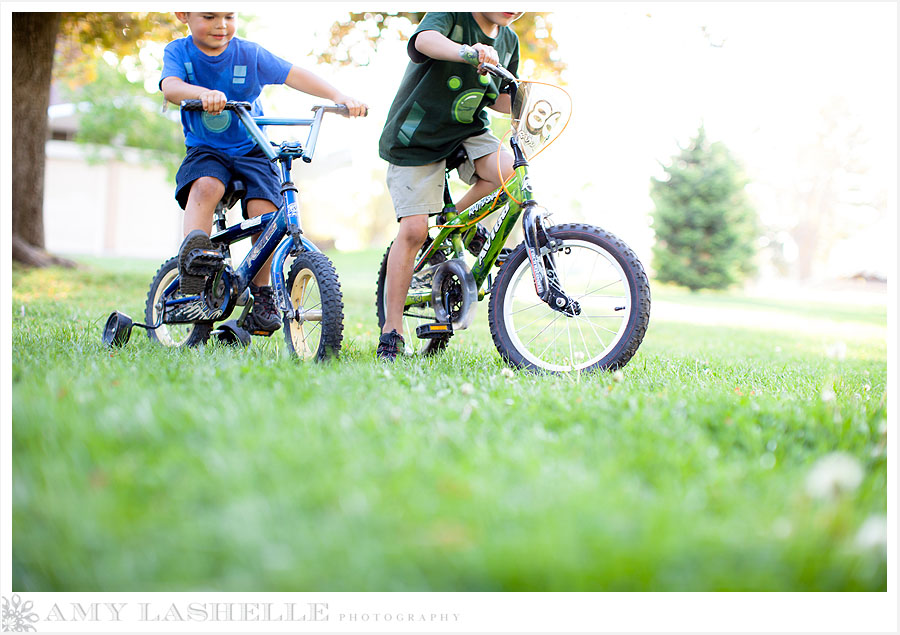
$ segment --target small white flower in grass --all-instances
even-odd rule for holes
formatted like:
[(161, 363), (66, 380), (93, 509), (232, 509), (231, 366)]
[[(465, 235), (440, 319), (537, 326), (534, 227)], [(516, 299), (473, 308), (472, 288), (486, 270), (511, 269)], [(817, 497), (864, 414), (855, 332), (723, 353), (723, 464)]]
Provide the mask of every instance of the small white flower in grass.
[(820, 394), (822, 401), (828, 403), (835, 401), (836, 395), (831, 385), (825, 385)]
[(779, 517), (774, 521), (772, 529), (775, 536), (780, 539), (785, 539), (791, 536), (793, 529), (791, 522), (787, 519), (783, 517)]
[(878, 551), (882, 553), (886, 553), (887, 541), (887, 520), (885, 515), (873, 515), (866, 519), (858, 531), (855, 538), (855, 544), (860, 550), (869, 551)]
[(514, 371), (510, 368), (509, 367), (505, 367), (501, 369), (501, 375), (507, 378), (513, 378), (515, 375)]
[(851, 493), (857, 489), (862, 482), (864, 474), (863, 469), (859, 461), (851, 455), (841, 452), (834, 452), (819, 459), (812, 468), (806, 478), (806, 491), (811, 497), (822, 500), (833, 500), (845, 493)]
[(843, 341), (838, 341), (833, 343), (826, 348), (826, 353), (827, 357), (841, 361), (842, 361), (846, 358), (847, 346)]
[(576, 351), (573, 356), (575, 361), (577, 362), (581, 362), (583, 361), (585, 357), (584, 353), (580, 351)]
[(464, 383), (460, 388), (460, 392), (465, 395), (470, 395), (474, 394), (475, 390), (474, 386), (470, 383)]
[(619, 383), (623, 382), (625, 378), (624, 373), (620, 370), (618, 370), (614, 372), (612, 377), (614, 382)]

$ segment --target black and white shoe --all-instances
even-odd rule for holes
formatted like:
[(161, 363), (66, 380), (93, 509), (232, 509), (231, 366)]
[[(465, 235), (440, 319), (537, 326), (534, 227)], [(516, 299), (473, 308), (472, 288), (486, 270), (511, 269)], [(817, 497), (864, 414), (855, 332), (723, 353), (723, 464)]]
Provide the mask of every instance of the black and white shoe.
[(178, 267), (181, 292), (186, 295), (196, 295), (202, 293), (208, 277), (217, 273), (224, 265), (224, 256), (213, 244), (207, 234), (201, 230), (193, 230), (185, 237), (178, 253)]
[(387, 361), (394, 361), (398, 355), (402, 355), (405, 348), (405, 342), (402, 336), (394, 329), (390, 333), (382, 334), (379, 339), (379, 343), (376, 352), (377, 358)]
[(244, 328), (253, 335), (260, 335), (267, 336), (278, 330), (282, 324), (282, 319), (275, 305), (273, 288), (269, 286), (258, 287), (251, 282), (250, 289), (254, 299), (254, 303), (244, 322)]

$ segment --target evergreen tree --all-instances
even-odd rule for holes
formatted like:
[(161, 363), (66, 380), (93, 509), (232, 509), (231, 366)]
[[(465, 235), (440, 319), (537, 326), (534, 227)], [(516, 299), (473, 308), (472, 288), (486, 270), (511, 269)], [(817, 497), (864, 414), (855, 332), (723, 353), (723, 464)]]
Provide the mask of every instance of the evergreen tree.
[(695, 291), (701, 289), (724, 289), (740, 281), (755, 271), (755, 242), (758, 236), (757, 218), (744, 190), (747, 181), (740, 166), (722, 142), (709, 143), (702, 124), (696, 135), (665, 170), (666, 179), (651, 178), (651, 196), (654, 202), (653, 225), (657, 239), (652, 252), (656, 278), (662, 282), (670, 282)]

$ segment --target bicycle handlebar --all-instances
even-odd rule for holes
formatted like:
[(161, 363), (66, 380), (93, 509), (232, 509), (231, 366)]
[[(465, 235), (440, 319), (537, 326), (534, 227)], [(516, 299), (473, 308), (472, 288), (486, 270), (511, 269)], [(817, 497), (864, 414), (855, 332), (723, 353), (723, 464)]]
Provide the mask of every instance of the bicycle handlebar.
[[(234, 111), (249, 133), (263, 152), (270, 160), (275, 161), (278, 157), (259, 127), (259, 125), (291, 125), (310, 126), (310, 132), (302, 156), (303, 161), (307, 163), (311, 162), (315, 149), (319, 129), (324, 113), (330, 113), (340, 114), (345, 117), (350, 117), (349, 108), (344, 104), (332, 105), (313, 105), (314, 119), (272, 119), (261, 117), (252, 117), (249, 113), (252, 107), (251, 103), (244, 101), (227, 101), (224, 109)], [(204, 111), (201, 99), (182, 100), (180, 105), (182, 109), (189, 111)]]
[[(312, 108), (313, 111), (320, 110), (341, 115), (348, 118), (350, 115), (348, 107), (342, 104), (338, 104), (333, 106), (323, 105), (317, 105)], [(202, 101), (198, 99), (188, 99), (181, 102), (181, 109), (188, 111), (204, 111)], [(224, 110), (237, 110), (242, 109), (249, 112), (252, 107), (251, 103), (244, 101), (227, 101)]]
[(484, 63), (480, 65), (491, 74), (510, 83), (517, 83), (517, 78), (507, 70), (501, 66), (495, 66), (488, 63)]
[[(190, 111), (204, 111), (202, 101), (198, 99), (189, 99), (187, 100), (182, 100), (180, 106), (183, 110)], [(242, 109), (248, 111), (253, 107), (249, 102), (243, 101), (227, 101), (224, 110), (235, 110)]]

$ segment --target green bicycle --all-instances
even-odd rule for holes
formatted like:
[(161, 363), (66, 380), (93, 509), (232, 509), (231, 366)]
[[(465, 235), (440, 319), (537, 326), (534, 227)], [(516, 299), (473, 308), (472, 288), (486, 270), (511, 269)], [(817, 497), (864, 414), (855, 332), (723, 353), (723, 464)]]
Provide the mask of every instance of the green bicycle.
[[(554, 373), (618, 369), (626, 364), (638, 350), (650, 321), (650, 290), (647, 276), (637, 256), (623, 241), (599, 227), (586, 224), (550, 224), (548, 211), (537, 203), (528, 174), (528, 161), (560, 135), (571, 111), (566, 92), (555, 86), (520, 80), (501, 67), (484, 64), (485, 69), (500, 80), (512, 96), (510, 145), (514, 158), (514, 174), (501, 188), (462, 211), (455, 209), (445, 180), (444, 208), (429, 229), (429, 235), (418, 254), (404, 309), (404, 330), (416, 334), (419, 341), (408, 338), (406, 354), (430, 355), (446, 349), (453, 334), (470, 326), (477, 302), (489, 296), (488, 320), (494, 344), (504, 360), (513, 367)], [(389, 247), (381, 261), (376, 290), (376, 304), (379, 327), (385, 322), (386, 274)], [(521, 216), (524, 241), (511, 250), (503, 247)], [(496, 219), (486, 236), (478, 228), (478, 220), (493, 214)], [(447, 174), (465, 159), (461, 149), (447, 160)], [(466, 251), (477, 254), (471, 267), (463, 257)], [(495, 279), (490, 273), (495, 265), (500, 267)]]

